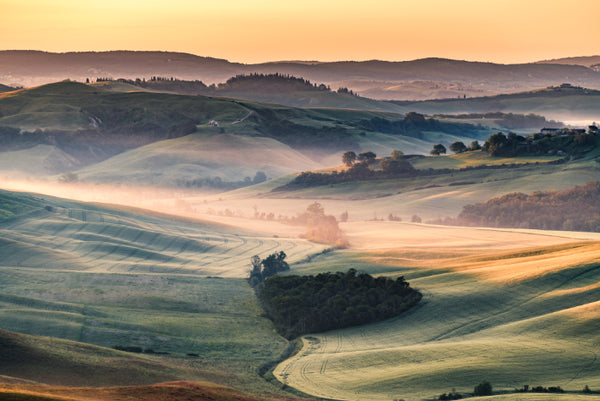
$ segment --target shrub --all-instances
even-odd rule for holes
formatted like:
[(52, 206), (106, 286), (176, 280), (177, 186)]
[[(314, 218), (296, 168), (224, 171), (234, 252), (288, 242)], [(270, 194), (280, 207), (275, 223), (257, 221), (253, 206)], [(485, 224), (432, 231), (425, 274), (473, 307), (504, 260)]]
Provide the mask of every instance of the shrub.
[(492, 385), (487, 381), (483, 381), (474, 387), (474, 396), (487, 396), (492, 394)]

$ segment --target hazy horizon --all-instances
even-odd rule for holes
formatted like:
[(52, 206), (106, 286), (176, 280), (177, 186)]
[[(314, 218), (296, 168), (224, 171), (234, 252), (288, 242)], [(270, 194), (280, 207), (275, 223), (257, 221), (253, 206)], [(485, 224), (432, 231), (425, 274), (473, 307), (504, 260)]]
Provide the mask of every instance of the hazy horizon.
[(569, 57), (600, 54), (596, 39), (600, 34), (600, 26), (597, 22), (598, 6), (595, 0), (547, 1), (535, 0), (524, 3), (514, 0), (493, 0), (485, 2), (460, 0), (450, 3), (443, 0), (411, 1), (398, 2), (386, 0), (344, 2), (336, 0), (325, 3), (313, 0), (296, 2), (226, 0), (217, 4), (187, 0), (161, 1), (88, 1), (59, 0), (51, 3), (40, 0), (32, 0), (25, 3), (12, 0), (0, 0), (0, 5), (5, 21), (0, 28), (0, 49), (27, 49), (54, 52), (89, 51), (108, 51), (116, 49), (131, 49), (137, 51), (168, 50), (244, 63), (258, 63), (270, 61), (361, 61), (370, 60), (403, 61), (432, 57), (510, 64)]
[(333, 63), (354, 62), (358, 63), (376, 61), (394, 63), (409, 62), (428, 59), (442, 59), (478, 63), (487, 63), (508, 65), (512, 65), (534, 63), (544, 61), (552, 61), (565, 58), (577, 58), (600, 57), (600, 51), (596, 54), (572, 54), (559, 57), (550, 57), (542, 59), (536, 59), (526, 60), (519, 62), (505, 62), (475, 59), (440, 57), (442, 56), (432, 55), (415, 58), (394, 60), (377, 58), (366, 59), (338, 59), (334, 60), (304, 59), (271, 59), (252, 62), (248, 62), (225, 58), (218, 57), (208, 54), (198, 54), (191, 52), (160, 49), (121, 49), (97, 50), (76, 50), (54, 51), (30, 48), (32, 49), (0, 49), (0, 52), (4, 51), (11, 52), (40, 52), (52, 54), (102, 53), (121, 52), (148, 53), (171, 53), (186, 54), (203, 58), (209, 58), (226, 61), (232, 63), (250, 65), (272, 63), (291, 63), (318, 64)]

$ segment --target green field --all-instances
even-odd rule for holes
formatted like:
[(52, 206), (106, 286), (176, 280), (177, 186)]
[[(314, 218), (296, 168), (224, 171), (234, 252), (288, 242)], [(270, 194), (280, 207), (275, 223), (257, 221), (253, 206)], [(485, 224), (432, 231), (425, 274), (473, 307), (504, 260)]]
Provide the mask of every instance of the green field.
[[(85, 379), (73, 372), (73, 381), (59, 380), (61, 375), (69, 377), (69, 369), (56, 372), (27, 368), (27, 361), (18, 372), (1, 362), (1, 375), (9, 376), (16, 372), (18, 377), (52, 384), (101, 385), (118, 384), (145, 384), (174, 379), (215, 381), (248, 391), (278, 391), (257, 375), (260, 367), (278, 359), (288, 346), (287, 342), (275, 333), (269, 321), (263, 317), (252, 290), (245, 280), (251, 255), (264, 256), (283, 249), (292, 262), (321, 251), (324, 246), (293, 238), (274, 238), (244, 230), (232, 231), (232, 227), (163, 216), (137, 210), (88, 204), (43, 196), (33, 196), (3, 191), (0, 208), (7, 217), (0, 224), (0, 327), (9, 331), (64, 339), (105, 347), (139, 347), (150, 353), (132, 355), (141, 360), (132, 362), (131, 371), (148, 369), (143, 364), (156, 364), (149, 374), (132, 373), (133, 377), (118, 381), (109, 368), (118, 354), (100, 363), (102, 375)], [(75, 357), (71, 370), (87, 363), (89, 356)], [(52, 341), (45, 340), (40, 347), (51, 353)]]
[[(358, 328), (303, 336), (304, 347), (300, 353), (279, 365), (274, 373), (283, 383), (318, 397), (353, 400), (431, 399), (454, 388), (461, 393), (470, 393), (475, 385), (483, 380), (491, 381), (496, 391), (509, 392), (524, 385), (560, 386), (570, 392), (581, 392), (585, 385), (597, 389), (600, 385), (600, 367), (597, 360), (597, 336), (600, 322), (598, 242), (540, 246), (544, 239), (533, 240), (521, 238), (521, 245), (499, 242), (497, 236), (482, 246), (481, 239), (486, 236), (462, 228), (446, 239), (437, 241), (429, 232), (430, 245), (407, 240), (396, 248), (348, 255), (351, 260), (363, 261), (350, 266), (368, 272), (389, 275), (401, 274), (424, 295), (421, 304), (400, 317)], [(302, 270), (309, 272), (340, 269), (340, 262), (334, 256), (326, 256)], [(499, 399), (578, 399), (583, 396), (566, 395), (550, 397), (529, 394), (504, 396)], [(411, 233), (411, 226), (403, 225), (405, 238), (415, 238), (425, 234)], [(381, 237), (393, 235), (390, 228), (380, 226)], [(509, 244), (512, 250), (500, 250)]]

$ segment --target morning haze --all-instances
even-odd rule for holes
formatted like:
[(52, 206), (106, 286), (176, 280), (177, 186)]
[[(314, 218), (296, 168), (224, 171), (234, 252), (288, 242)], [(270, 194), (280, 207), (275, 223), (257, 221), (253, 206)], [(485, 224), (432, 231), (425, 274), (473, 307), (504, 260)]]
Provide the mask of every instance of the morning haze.
[(594, 1), (329, 1), (78, 1), (0, 1), (0, 280), (0, 399), (39, 400), (291, 400), (406, 401), (462, 399), (600, 401), (600, 366), (596, 356), (600, 329), (600, 72), (598, 6)]

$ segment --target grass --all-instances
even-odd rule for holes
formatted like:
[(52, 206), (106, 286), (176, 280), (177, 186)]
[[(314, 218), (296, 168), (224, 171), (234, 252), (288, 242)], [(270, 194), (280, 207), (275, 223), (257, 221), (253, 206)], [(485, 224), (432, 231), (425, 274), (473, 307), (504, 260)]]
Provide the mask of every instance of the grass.
[(253, 178), (257, 171), (264, 171), (270, 178), (296, 171), (311, 169), (320, 166), (315, 161), (273, 139), (229, 134), (218, 134), (218, 128), (209, 128), (205, 133), (186, 136), (182, 138), (161, 141), (123, 153), (105, 161), (77, 171), (81, 179), (99, 182), (139, 182), (175, 186), (178, 181), (192, 181), (200, 177), (214, 178), (219, 177), (225, 181), (243, 181), (245, 177)]
[[(5, 210), (13, 210), (13, 217), (0, 223), (0, 255), (0, 327), (13, 332), (46, 336), (104, 347), (109, 350), (92, 348), (91, 355), (78, 356), (70, 351), (72, 343), (54, 343), (51, 339), (36, 340), (36, 357), (28, 357), (17, 363), (19, 370), (0, 362), (0, 374), (53, 384), (62, 384), (65, 377), (74, 377), (70, 385), (146, 384), (175, 379), (215, 381), (248, 391), (277, 392), (277, 388), (262, 380), (257, 373), (262, 366), (277, 360), (287, 347), (287, 342), (275, 333), (270, 322), (262, 316), (253, 292), (244, 279), (252, 255), (284, 250), (292, 260), (301, 259), (324, 247), (300, 240), (234, 232), (225, 226), (171, 218), (130, 209), (88, 204), (48, 197), (4, 192)], [(107, 352), (121, 357), (134, 356), (133, 367), (123, 364), (132, 374), (110, 369), (119, 363), (113, 357), (92, 363), (93, 355)], [(164, 355), (126, 354), (110, 350), (114, 346), (137, 347)], [(48, 366), (55, 357), (74, 365), (53, 371)], [(28, 364), (39, 360), (44, 362), (35, 369)], [(139, 372), (136, 363), (150, 364)], [(75, 372), (83, 365), (81, 374)]]
[[(410, 283), (425, 295), (419, 307), (404, 315), (384, 322), (361, 327), (305, 336), (303, 351), (276, 367), (275, 376), (288, 385), (315, 396), (350, 400), (431, 399), (454, 388), (461, 393), (469, 393), (481, 380), (489, 380), (497, 391), (510, 391), (525, 384), (551, 386), (558, 385), (571, 392), (580, 392), (586, 384), (592, 389), (600, 386), (595, 350), (597, 346), (596, 336), (600, 317), (597, 282), (600, 278), (598, 260), (600, 242), (574, 242), (566, 238), (452, 228), (373, 222), (376, 231), (362, 223), (354, 223), (354, 230), (348, 230), (350, 241), (355, 236), (363, 236), (362, 254), (352, 250), (318, 257), (313, 263), (298, 266), (301, 272), (335, 271), (346, 265), (345, 259), (352, 260), (347, 266), (373, 274), (404, 275)], [(544, 395), (510, 394), (498, 399), (544, 399)], [(571, 393), (553, 399), (578, 399), (583, 396)], [(382, 250), (371, 250), (376, 243)], [(378, 236), (390, 239), (383, 243)]]

